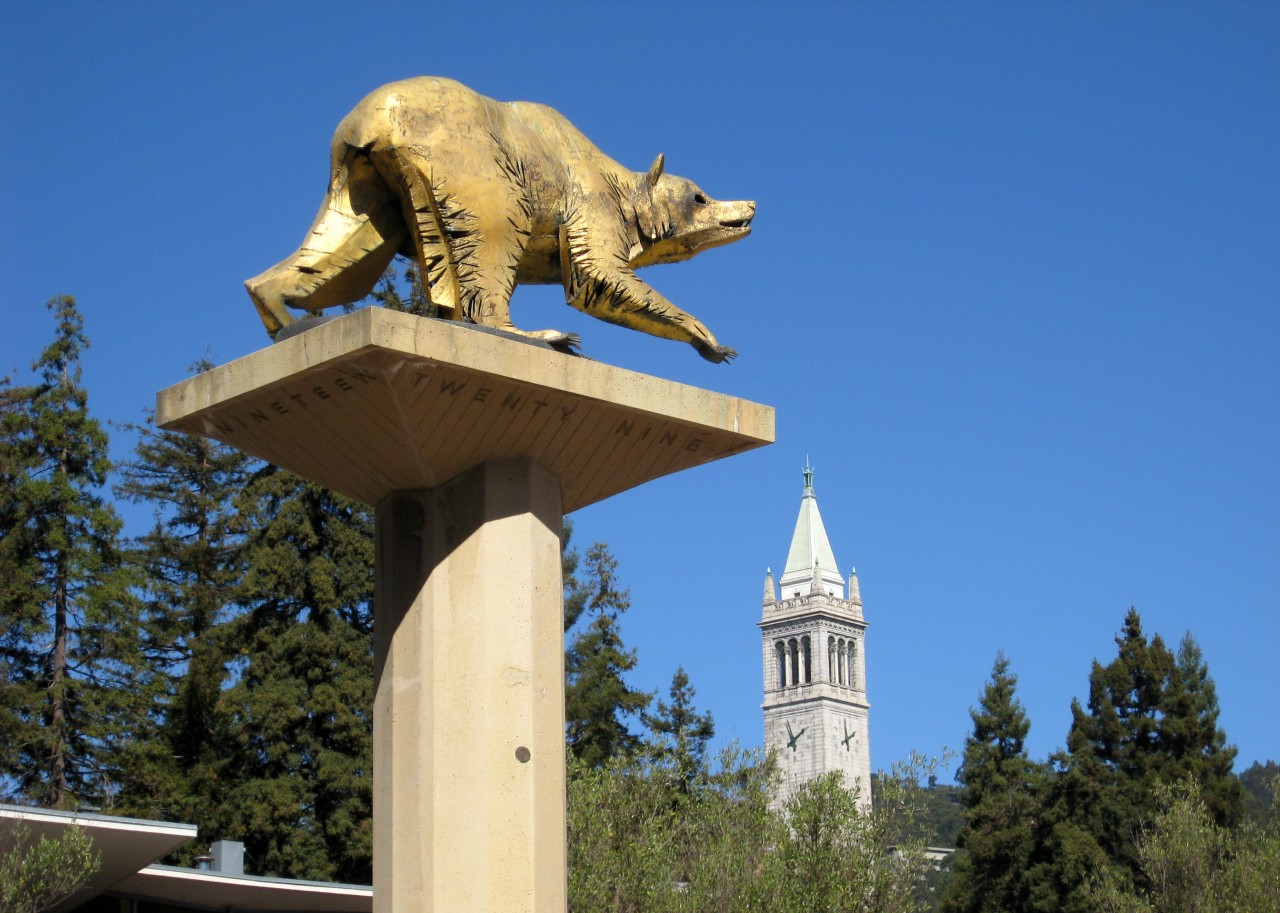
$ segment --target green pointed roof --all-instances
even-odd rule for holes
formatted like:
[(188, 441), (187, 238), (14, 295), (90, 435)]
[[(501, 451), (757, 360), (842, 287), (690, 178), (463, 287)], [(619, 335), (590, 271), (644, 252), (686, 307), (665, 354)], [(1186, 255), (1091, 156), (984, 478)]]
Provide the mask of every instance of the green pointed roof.
[(805, 483), (800, 509), (783, 574), (782, 580), (789, 582), (794, 579), (811, 580), (815, 563), (824, 576), (842, 580), (818, 507), (813, 487), (813, 471), (806, 460), (804, 472)]

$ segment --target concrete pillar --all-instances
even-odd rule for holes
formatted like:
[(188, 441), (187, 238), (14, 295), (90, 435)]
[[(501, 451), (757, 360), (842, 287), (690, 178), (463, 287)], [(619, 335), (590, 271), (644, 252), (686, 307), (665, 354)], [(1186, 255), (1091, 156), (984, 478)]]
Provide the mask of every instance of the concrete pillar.
[(389, 494), (376, 508), (374, 771), (374, 913), (563, 913), (566, 907), (562, 594), (560, 556), (562, 506), (560, 481), (532, 459), (485, 463), (437, 489)]
[(430, 320), (379, 308), (364, 308), (184, 381), (157, 394), (157, 425), (218, 440), (376, 508), (376, 692), (374, 712), (374, 910), (378, 913), (563, 913), (565, 906), (562, 603), (559, 545), (561, 515), (666, 475), (770, 443), (775, 435), (771, 408), (572, 356), (449, 321)]

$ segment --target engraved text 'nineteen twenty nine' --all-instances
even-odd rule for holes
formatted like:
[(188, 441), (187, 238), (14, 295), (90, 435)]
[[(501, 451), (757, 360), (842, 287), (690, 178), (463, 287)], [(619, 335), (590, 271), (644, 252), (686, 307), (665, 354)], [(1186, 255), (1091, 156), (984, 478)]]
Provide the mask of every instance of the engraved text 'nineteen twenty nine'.
[[(354, 391), (359, 387), (382, 379), (377, 371), (356, 367), (335, 371), (295, 392), (281, 391), (280, 396), (261, 405), (220, 416), (212, 422), (219, 433), (230, 436), (289, 414), (317, 408)], [(534, 418), (540, 414), (563, 425), (580, 410), (577, 404), (553, 404), (544, 394), (529, 388), (520, 388), (497, 395), (495, 388), (471, 380), (437, 376), (429, 368), (423, 367), (414, 372), (413, 386), (418, 389), (424, 384), (434, 385), (434, 396), (451, 399), (464, 398), (510, 414), (529, 412)], [(679, 446), (690, 452), (697, 452), (709, 440), (704, 433), (686, 431), (670, 426), (620, 417), (611, 429), (613, 434), (639, 442), (653, 442), (666, 447)]]

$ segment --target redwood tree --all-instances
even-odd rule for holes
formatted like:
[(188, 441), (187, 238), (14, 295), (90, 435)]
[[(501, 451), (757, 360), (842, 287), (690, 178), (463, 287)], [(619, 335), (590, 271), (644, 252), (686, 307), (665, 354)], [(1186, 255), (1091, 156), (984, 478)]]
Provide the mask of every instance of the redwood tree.
[(944, 910), (989, 913), (1019, 909), (1020, 879), (1030, 857), (1043, 770), (1029, 758), (1024, 744), (1031, 724), (1015, 694), (1017, 677), (1009, 671), (1009, 660), (1000, 653), (977, 709), (970, 710), (974, 732), (966, 739), (962, 765), (956, 777), (963, 787), (960, 795), (964, 823), (958, 839), (960, 851), (953, 880), (949, 883)]
[(56, 322), (54, 338), (33, 365), (34, 383), (23, 387), (6, 386), (0, 415), (0, 557), (0, 672), (3, 676), (7, 717), (3, 754), (5, 791), (12, 796), (62, 809), (83, 802), (106, 805), (114, 801), (119, 755), (145, 709), (133, 684), (141, 669), (130, 584), (117, 547), (121, 521), (101, 494), (109, 469), (106, 432), (88, 412), (88, 396), (82, 384), (80, 355), (89, 345), (74, 298), (64, 295), (47, 302)]
[(629, 591), (621, 587), (616, 575), (617, 562), (604, 543), (597, 542), (586, 552), (582, 578), (578, 583), (584, 597), (583, 612), (590, 620), (576, 633), (566, 654), (566, 723), (568, 747), (573, 756), (592, 766), (602, 764), (610, 758), (636, 750), (640, 740), (628, 727), (627, 717), (639, 715), (648, 705), (651, 695), (627, 686), (624, 677), (637, 663), (635, 651), (625, 648), (617, 619), (630, 607)]
[[(139, 434), (133, 458), (122, 466), (116, 495), (154, 509), (153, 527), (130, 542), (126, 554), (142, 578), (140, 587), (143, 646), (148, 663), (147, 681), (153, 701), (145, 732), (139, 733), (124, 773), (124, 800), (131, 814), (200, 823), (207, 821), (214, 798), (218, 700), (228, 677), (229, 658), (224, 639), (226, 624), (235, 615), (235, 601), (243, 568), (243, 537), (237, 525), (236, 502), (256, 462), (238, 451), (204, 437), (156, 429), (150, 422), (133, 430)], [(192, 367), (198, 372), (211, 367), (203, 361)]]
[(373, 551), (372, 510), (271, 465), (256, 471), (237, 506), (245, 535), (244, 570), (237, 596), (241, 612), (228, 626), (223, 640), (233, 657), (232, 683), (220, 696), (218, 707), (219, 747), (215, 812), (202, 826), (203, 837), (242, 839), (260, 874), (369, 884), (371, 872), (373, 645), (372, 641)]

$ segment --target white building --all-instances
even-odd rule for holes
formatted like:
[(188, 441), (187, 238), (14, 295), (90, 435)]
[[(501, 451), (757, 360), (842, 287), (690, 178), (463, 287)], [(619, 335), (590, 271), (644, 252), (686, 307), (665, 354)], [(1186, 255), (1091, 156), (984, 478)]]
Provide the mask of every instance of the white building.
[(836, 770), (844, 772), (846, 785), (858, 788), (864, 808), (870, 805), (869, 705), (866, 690), (865, 637), (866, 628), (856, 572), (851, 571), (846, 589), (824, 527), (813, 488), (813, 472), (806, 465), (801, 505), (785, 567), (776, 589), (772, 572), (766, 575), (761, 628), (763, 642), (765, 750), (775, 752), (782, 773), (781, 802), (802, 782)]

